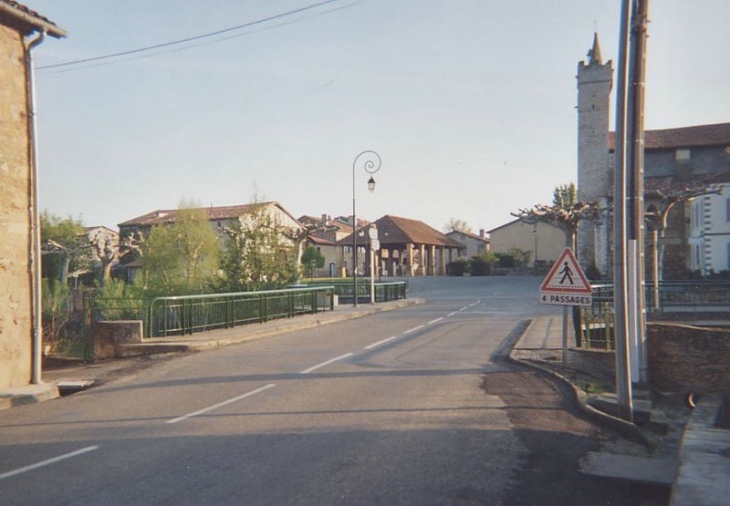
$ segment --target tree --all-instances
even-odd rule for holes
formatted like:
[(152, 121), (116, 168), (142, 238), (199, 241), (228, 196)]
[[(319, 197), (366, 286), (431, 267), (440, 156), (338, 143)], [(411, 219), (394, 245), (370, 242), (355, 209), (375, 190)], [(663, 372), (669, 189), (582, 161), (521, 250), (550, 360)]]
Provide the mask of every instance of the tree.
[(560, 185), (554, 189), (552, 206), (537, 204), (531, 209), (521, 209), (511, 215), (528, 224), (543, 222), (551, 223), (559, 228), (564, 232), (566, 246), (575, 249), (575, 241), (579, 222), (583, 220), (592, 220), (597, 218), (598, 212), (596, 203), (581, 203), (576, 201), (575, 185), (571, 183), (567, 185)]
[(166, 296), (202, 293), (208, 291), (216, 273), (220, 248), (217, 234), (211, 227), (204, 209), (181, 208), (174, 223), (154, 227), (140, 246), (142, 253), (144, 286), (152, 293)]
[(44, 263), (43, 267), (44, 277), (57, 278), (62, 284), (66, 285), (69, 272), (73, 270), (87, 269), (91, 268), (91, 257), (90, 246), (85, 227), (80, 219), (69, 218), (63, 218), (43, 210), (40, 217), (42, 250), (44, 258)]
[(444, 231), (447, 233), (457, 231), (469, 233), (473, 233), (472, 229), (465, 220), (452, 217), (449, 221), (444, 227)]
[(301, 257), (301, 264), (306, 276), (312, 278), (315, 269), (320, 269), (324, 267), (325, 263), (325, 258), (319, 250), (312, 246), (307, 246), (304, 251)]
[(577, 200), (577, 190), (575, 184), (572, 182), (568, 184), (563, 184), (556, 187), (553, 192), (553, 206), (563, 208), (567, 208), (576, 204)]
[(657, 308), (659, 303), (658, 284), (663, 278), (663, 269), (665, 246), (665, 236), (670, 212), (676, 205), (703, 195), (722, 193), (722, 187), (711, 183), (712, 176), (699, 178), (683, 182), (679, 185), (675, 184), (654, 190), (654, 194), (658, 197), (658, 202), (649, 204), (645, 213), (645, 222), (651, 235), (652, 261), (653, 266), (652, 273), (654, 292), (654, 303)]
[(296, 281), (298, 273), (298, 250), (286, 236), (290, 231), (269, 214), (264, 205), (255, 205), (249, 215), (241, 218), (231, 226), (223, 229), (227, 236), (225, 247), (220, 256), (221, 277), (218, 283), (220, 289), (227, 292), (252, 291), (277, 288)]
[(100, 262), (99, 283), (99, 287), (103, 289), (107, 280), (111, 277), (111, 267), (114, 261), (118, 259), (119, 255), (119, 240), (112, 237), (99, 231), (89, 236), (88, 239), (91, 247)]

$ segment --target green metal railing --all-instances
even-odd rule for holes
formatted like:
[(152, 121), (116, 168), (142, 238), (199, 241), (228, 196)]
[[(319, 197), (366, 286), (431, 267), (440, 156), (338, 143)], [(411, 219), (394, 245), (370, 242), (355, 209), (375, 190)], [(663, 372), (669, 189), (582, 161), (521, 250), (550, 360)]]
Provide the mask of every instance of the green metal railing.
[[(699, 281), (659, 282), (659, 297), (658, 304), (654, 304), (654, 294), (653, 285), (647, 283), (645, 290), (646, 310), (649, 316), (672, 313), (697, 314), (707, 315), (714, 314), (727, 315), (730, 319), (730, 283), (722, 280), (697, 280)], [(592, 306), (574, 310), (574, 323), (579, 346), (590, 348), (615, 349), (615, 325), (612, 283), (592, 285), (593, 293), (593, 301)]]
[[(385, 282), (381, 281), (375, 282), (375, 302), (377, 303), (403, 299), (407, 297), (408, 286), (406, 281), (399, 280)], [(324, 282), (317, 281), (309, 282), (307, 286), (320, 286), (320, 283), (325, 283), (330, 286), (334, 286), (335, 294), (338, 296), (340, 303), (352, 303), (354, 299), (353, 296), (353, 280), (350, 278), (338, 278), (336, 279), (329, 279)], [(370, 287), (369, 278), (363, 277), (358, 280), (357, 298), (358, 302), (366, 303), (370, 301)]]
[(166, 336), (170, 334), (190, 334), (197, 332), (257, 322), (261, 322), (334, 309), (334, 288), (330, 287), (301, 288), (253, 292), (154, 298), (149, 304), (147, 327), (149, 336)]
[(289, 318), (297, 315), (315, 313), (334, 309), (334, 288), (329, 286), (279, 290), (218, 294), (163, 297), (151, 299), (96, 299), (87, 301), (88, 322), (107, 320), (143, 320), (146, 337), (156, 337), (185, 334), (283, 318)]

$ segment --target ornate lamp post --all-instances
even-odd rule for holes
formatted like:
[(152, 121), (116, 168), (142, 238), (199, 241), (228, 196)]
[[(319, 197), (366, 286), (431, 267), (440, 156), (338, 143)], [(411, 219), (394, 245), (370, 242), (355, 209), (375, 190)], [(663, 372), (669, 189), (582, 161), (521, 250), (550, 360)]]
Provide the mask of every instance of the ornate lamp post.
[(375, 190), (375, 180), (372, 175), (380, 169), (381, 163), (380, 157), (375, 151), (366, 150), (357, 155), (353, 162), (352, 180), (353, 196), (352, 200), (353, 218), (353, 279), (353, 305), (357, 308), (358, 302), (357, 285), (358, 285), (357, 242), (357, 232), (356, 203), (355, 180), (356, 168), (360, 163), (364, 169), (370, 176), (368, 183), (368, 188), (371, 193)]

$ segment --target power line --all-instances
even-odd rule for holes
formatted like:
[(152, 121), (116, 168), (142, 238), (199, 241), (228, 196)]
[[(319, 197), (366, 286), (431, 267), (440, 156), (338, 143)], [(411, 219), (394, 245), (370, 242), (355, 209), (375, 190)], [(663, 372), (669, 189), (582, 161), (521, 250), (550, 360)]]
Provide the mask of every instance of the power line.
[(169, 47), (213, 37), (265, 23), (317, 8), (322, 6), (340, 1), (341, 0), (326, 0), (297, 9), (296, 9), (257, 20), (232, 27), (172, 41), (114, 53), (83, 59), (76, 60), (40, 67), (36, 70), (45, 70), (66, 67), (127, 56)]

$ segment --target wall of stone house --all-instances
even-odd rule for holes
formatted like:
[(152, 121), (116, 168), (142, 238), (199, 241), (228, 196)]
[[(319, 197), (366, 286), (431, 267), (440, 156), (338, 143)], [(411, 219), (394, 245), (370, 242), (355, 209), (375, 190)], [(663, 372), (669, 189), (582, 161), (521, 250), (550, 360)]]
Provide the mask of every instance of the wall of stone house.
[(0, 25), (0, 105), (0, 239), (0, 322), (0, 389), (29, 384), (31, 371), (31, 300), (29, 266), (30, 232), (29, 209), (29, 148), (27, 130), (27, 115), (26, 86), (22, 38), (19, 33)]
[(650, 380), (653, 388), (660, 391), (681, 392), (710, 393), (730, 392), (730, 329), (696, 327), (676, 324), (650, 323), (647, 327), (648, 353)]

